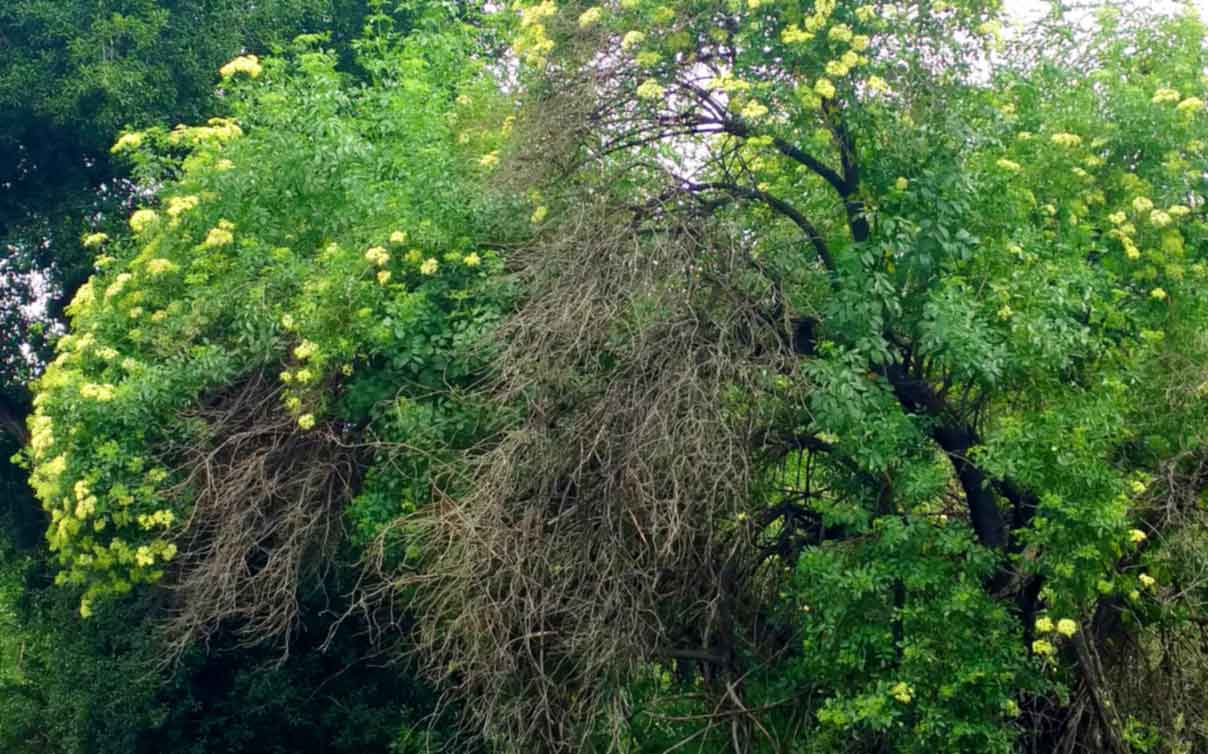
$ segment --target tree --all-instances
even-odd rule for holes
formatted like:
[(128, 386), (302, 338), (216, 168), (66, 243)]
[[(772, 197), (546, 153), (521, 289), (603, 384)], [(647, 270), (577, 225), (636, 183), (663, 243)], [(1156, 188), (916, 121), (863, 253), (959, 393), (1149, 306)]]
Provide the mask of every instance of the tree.
[(541, 233), (528, 253), (515, 254), (526, 296), (506, 327), (496, 394), (525, 406), (524, 416), (480, 461), (468, 495), (429, 513), (436, 534), (419, 604), (435, 672), (468, 696), (479, 723), (507, 750), (573, 751), (611, 742), (627, 750), (660, 751), (687, 743), (772, 751), (1123, 751), (1155, 741), (1195, 749), (1205, 741), (1197, 694), (1205, 682), (1202, 652), (1197, 562), (1182, 543), (1199, 537), (1205, 451), (1204, 420), (1204, 26), (1191, 10), (1167, 17), (1105, 6), (1087, 32), (1057, 7), (1036, 30), (1008, 37), (995, 2), (700, 2), (523, 3), (515, 29), (526, 106), (504, 166), (539, 194)]
[[(1191, 11), (1169, 16), (1107, 8), (1089, 17), (1054, 12), (1030, 33), (1007, 35), (996, 2), (610, 2), (594, 5), (545, 1), (460, 22), (435, 8), (401, 41), (383, 27), (358, 46), (368, 83), (357, 87), (306, 37), (284, 58), (237, 57), (222, 69), (233, 110), (200, 126), (125, 133), (117, 144), (156, 199), (130, 216), (130, 235), (88, 239), (104, 249), (99, 272), (71, 303), (72, 329), (38, 387), (29, 456), (62, 582), (81, 590), (84, 616), (129, 592), (173, 585), (177, 651), (226, 623), (247, 643), (297, 635), (306, 584), (322, 583), (348, 546), (367, 562), (352, 610), (376, 621), (401, 605), (430, 678), (465, 704), (466, 720), (488, 746), (505, 751), (664, 751), (690, 744), (717, 751), (1059, 752), (1204, 747), (1203, 497), (1208, 482), (1204, 177), (1204, 25)], [(491, 32), (510, 36), (515, 57), (492, 63)]]

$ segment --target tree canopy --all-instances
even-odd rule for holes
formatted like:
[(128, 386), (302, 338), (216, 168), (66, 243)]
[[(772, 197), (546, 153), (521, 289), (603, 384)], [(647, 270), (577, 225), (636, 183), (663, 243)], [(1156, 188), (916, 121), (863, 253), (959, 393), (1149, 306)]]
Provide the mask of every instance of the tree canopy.
[[(1114, 2), (1014, 27), (995, 0), (520, 2), (510, 8), (437, 3), (372, 4), (362, 37), (341, 53), (321, 34), (302, 35), (270, 55), (241, 52), (216, 70), (223, 108), (189, 123), (123, 129), (109, 151), (130, 166), (134, 200), (125, 222), (81, 235), (94, 271), (65, 310), (71, 322), (34, 390), (24, 461), (47, 521), (48, 569), (86, 627), (128, 610), (147, 628), (146, 655), (180, 662), (212, 644), (303, 653), (281, 678), (313, 679), (315, 657), (356, 643), (416, 660), (394, 693), (406, 747), (510, 751), (957, 752), (1199, 751), (1208, 745), (1204, 557), (1208, 480), (1207, 28), (1191, 6), (1168, 14)], [(427, 734), (415, 733), (431, 687), (441, 700)], [(150, 62), (122, 75), (153, 76)]]

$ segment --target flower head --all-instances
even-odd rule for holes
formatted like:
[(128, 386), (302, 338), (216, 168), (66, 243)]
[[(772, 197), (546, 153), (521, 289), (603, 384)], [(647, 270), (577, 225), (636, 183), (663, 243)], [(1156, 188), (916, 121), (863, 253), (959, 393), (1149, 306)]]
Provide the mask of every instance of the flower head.
[(1169, 88), (1158, 88), (1151, 99), (1151, 104), (1162, 104), (1179, 101), (1181, 95), (1177, 90)]
[(390, 256), (386, 249), (380, 246), (373, 246), (365, 252), (364, 257), (367, 261), (376, 266), (385, 266), (390, 260)]
[(1148, 538), (1144, 531), (1137, 529), (1131, 529), (1129, 532), (1129, 541), (1135, 544), (1143, 542)]
[(82, 240), (82, 245), (86, 248), (95, 248), (110, 240), (107, 234), (100, 232), (85, 235)]
[(1132, 205), (1134, 209), (1137, 213), (1145, 213), (1151, 211), (1154, 206), (1153, 202), (1149, 198), (1142, 196), (1138, 196), (1133, 200)]
[(1175, 109), (1182, 113), (1194, 113), (1204, 109), (1205, 104), (1202, 99), (1195, 97), (1189, 97), (1179, 102)]
[(1032, 651), (1039, 656), (1045, 657), (1054, 655), (1056, 651), (1052, 643), (1043, 639), (1038, 639), (1032, 642)]
[(1077, 631), (1078, 626), (1074, 620), (1067, 618), (1063, 618), (1058, 621), (1056, 627), (1057, 633), (1067, 637), (1072, 637)]
[(595, 25), (603, 18), (604, 12), (601, 7), (596, 6), (588, 9), (581, 14), (578, 19), (578, 26), (585, 29)]
[(315, 416), (309, 413), (299, 416), (297, 422), (299, 427), (304, 430), (311, 430), (315, 425)]
[(256, 55), (245, 55), (236, 57), (220, 68), (220, 76), (224, 79), (228, 79), (238, 74), (244, 74), (252, 78), (256, 78), (262, 73), (262, 67)]
[(110, 151), (115, 154), (138, 148), (142, 143), (144, 136), (141, 132), (126, 132), (115, 142)]
[(638, 97), (644, 99), (661, 99), (665, 93), (664, 87), (657, 82), (654, 78), (648, 78), (635, 90)]
[(814, 92), (825, 99), (834, 99), (836, 92), (835, 87), (831, 81), (825, 78), (819, 78), (815, 83), (813, 88)]
[(1071, 148), (1079, 146), (1082, 142), (1082, 138), (1075, 134), (1063, 132), (1055, 133), (1050, 136), (1050, 141), (1056, 145)]
[(439, 262), (434, 258), (429, 257), (420, 266), (420, 273), (429, 276), (436, 274), (439, 268)]
[(463, 264), (468, 267), (476, 267), (480, 265), (481, 261), (479, 256), (476, 252), (472, 252), (466, 255), (462, 260)]
[(139, 209), (132, 214), (129, 220), (129, 224), (132, 230), (137, 234), (141, 234), (158, 220), (158, 215), (154, 210), (148, 209)]

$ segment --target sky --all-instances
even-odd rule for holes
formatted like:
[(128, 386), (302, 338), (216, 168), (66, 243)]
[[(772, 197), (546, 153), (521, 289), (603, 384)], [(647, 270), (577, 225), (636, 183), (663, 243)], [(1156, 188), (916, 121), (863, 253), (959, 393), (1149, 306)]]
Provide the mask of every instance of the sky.
[[(1024, 18), (1029, 18), (1043, 12), (1048, 6), (1048, 0), (1005, 0), (1004, 4), (1009, 13)], [(1130, 0), (1136, 7), (1177, 7), (1178, 3), (1171, 0)], [(1195, 0), (1195, 4), (1199, 7), (1204, 17), (1208, 18), (1208, 0)]]

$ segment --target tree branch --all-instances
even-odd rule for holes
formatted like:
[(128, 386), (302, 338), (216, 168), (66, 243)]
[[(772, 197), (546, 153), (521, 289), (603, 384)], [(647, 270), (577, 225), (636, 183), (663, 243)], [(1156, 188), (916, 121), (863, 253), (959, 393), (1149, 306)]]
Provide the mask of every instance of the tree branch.
[(792, 205), (766, 192), (732, 183), (721, 182), (693, 183), (689, 182), (685, 186), (691, 191), (722, 191), (762, 202), (780, 214), (790, 219), (801, 229), (813, 246), (826, 269), (831, 272), (836, 270), (833, 258), (825, 240), (814, 225)]

